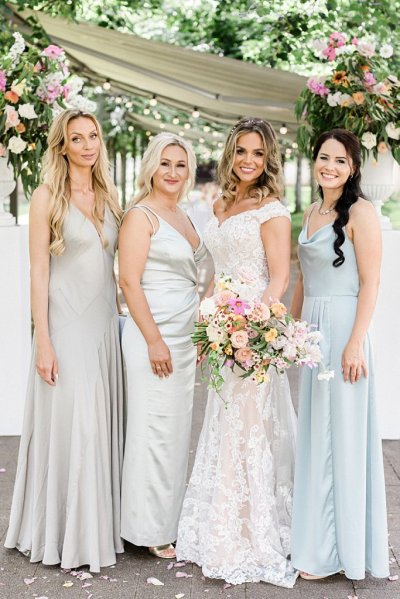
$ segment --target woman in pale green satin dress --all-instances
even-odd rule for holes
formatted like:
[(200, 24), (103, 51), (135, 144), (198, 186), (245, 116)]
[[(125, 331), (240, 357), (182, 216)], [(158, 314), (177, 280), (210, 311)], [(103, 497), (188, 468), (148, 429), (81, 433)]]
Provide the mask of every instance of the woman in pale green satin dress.
[(177, 527), (185, 490), (190, 438), (196, 359), (196, 350), (191, 341), (198, 305), (196, 262), (205, 255), (206, 249), (191, 221), (179, 207), (178, 202), (194, 183), (196, 164), (193, 152), (185, 142), (173, 134), (162, 133), (151, 141), (144, 155), (138, 180), (139, 191), (123, 221), (119, 244), (120, 282), (130, 313), (122, 334), (122, 344), (127, 376), (127, 420), (122, 481), (122, 513), (121, 536), (136, 545), (149, 547), (150, 554), (169, 559), (176, 557), (172, 543), (177, 539)]
[(372, 204), (363, 198), (360, 188), (360, 145), (356, 137), (348, 131), (335, 129), (320, 136), (314, 149), (315, 172), (322, 198), (308, 209), (299, 239), (299, 254), (301, 273), (292, 304), (292, 314), (316, 325), (323, 335), (321, 346), (326, 368), (334, 370), (334, 379), (320, 381), (316, 370), (303, 369), (301, 374), (292, 530), (292, 562), (304, 579), (322, 578), (343, 571), (349, 579), (363, 579), (366, 571), (377, 578), (389, 575), (386, 504), (381, 440), (377, 424), (375, 387), (372, 348), (368, 330), (377, 296), (381, 255), (381, 238), (379, 222)]

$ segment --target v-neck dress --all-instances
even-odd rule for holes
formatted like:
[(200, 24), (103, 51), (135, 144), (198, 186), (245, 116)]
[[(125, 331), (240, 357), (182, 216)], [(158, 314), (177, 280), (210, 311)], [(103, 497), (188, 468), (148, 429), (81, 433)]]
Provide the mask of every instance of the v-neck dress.
[(123, 330), (122, 346), (127, 376), (126, 413), (127, 420), (122, 485), (122, 522), (121, 533), (123, 538), (138, 546), (157, 546), (176, 541), (178, 522), (185, 490), (190, 439), (196, 362), (196, 349), (191, 340), (198, 308), (197, 273), (196, 262), (206, 255), (206, 249), (201, 239), (195, 252), (189, 242), (170, 224), (148, 208), (141, 205), (134, 208), (152, 212), (160, 227), (152, 236), (141, 284), (153, 317), (172, 355), (173, 373), (167, 378), (160, 378), (153, 373), (149, 361), (147, 344), (135, 321), (129, 316)]
[(34, 338), (15, 486), (8, 533), (5, 543), (6, 548), (17, 548), (34, 562), (42, 561), (46, 566), (61, 563), (62, 568), (74, 568), (87, 564), (94, 573), (116, 562), (116, 553), (124, 551), (120, 535), (120, 493), (123, 445), (123, 381), (115, 282), (113, 276), (114, 256), (119, 228), (110, 210), (106, 206), (103, 232), (109, 244), (104, 247), (93, 223), (71, 203), (62, 227), (66, 250), (60, 255), (50, 257), (48, 320), (50, 337), (58, 361), (59, 375), (56, 386), (50, 386), (36, 373), (36, 343)]
[(382, 449), (377, 422), (374, 368), (371, 342), (368, 333), (364, 343), (364, 352), (368, 370), (368, 378), (362, 376), (360, 381), (354, 384), (344, 382), (341, 367), (342, 353), (349, 339), (355, 321), (360, 283), (354, 247), (344, 228), (345, 242), (341, 247), (346, 261), (336, 269), (332, 263), (336, 257), (333, 247), (335, 233), (331, 224), (323, 226), (307, 239), (308, 222), (299, 236), (299, 255), (304, 284), (304, 298), (302, 318), (315, 325), (323, 336), (321, 347), (326, 367), (335, 371), (334, 378), (329, 381), (318, 380), (318, 369), (302, 368), (300, 383), (297, 446), (292, 527), (292, 560), (294, 567), (312, 574), (324, 576), (343, 570), (349, 579), (364, 579), (366, 571), (376, 577), (385, 577), (389, 574), (387, 524)]

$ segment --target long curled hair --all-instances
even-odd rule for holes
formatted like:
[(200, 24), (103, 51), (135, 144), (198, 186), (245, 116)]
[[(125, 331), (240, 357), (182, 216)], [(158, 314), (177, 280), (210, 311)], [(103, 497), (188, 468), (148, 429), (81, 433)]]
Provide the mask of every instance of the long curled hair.
[(68, 159), (65, 153), (68, 139), (67, 134), (67, 127), (71, 121), (80, 117), (90, 119), (95, 126), (100, 142), (98, 158), (92, 168), (92, 182), (95, 198), (92, 214), (95, 225), (104, 247), (108, 246), (108, 242), (103, 235), (104, 211), (107, 204), (115, 218), (118, 226), (120, 225), (122, 212), (118, 202), (117, 190), (111, 178), (106, 148), (103, 139), (100, 125), (95, 116), (89, 113), (74, 109), (68, 109), (61, 112), (53, 121), (50, 128), (48, 138), (48, 146), (43, 158), (42, 175), (43, 181), (50, 187), (51, 201), (49, 216), (50, 236), (50, 253), (57, 256), (62, 254), (65, 249), (63, 234), (63, 224), (68, 211), (71, 192), (70, 170)]
[(179, 146), (186, 152), (189, 177), (180, 194), (179, 201), (194, 187), (196, 176), (196, 169), (197, 167), (195, 155), (191, 145), (179, 136), (168, 132), (164, 132), (155, 136), (149, 143), (143, 155), (137, 180), (138, 191), (129, 205), (128, 209), (133, 205), (137, 204), (151, 194), (153, 190), (153, 176), (159, 167), (162, 153), (167, 146)]
[(247, 189), (249, 197), (254, 197), (260, 202), (267, 196), (271, 195), (281, 198), (283, 189), (283, 176), (280, 150), (275, 133), (270, 123), (258, 118), (246, 117), (239, 120), (229, 133), (218, 167), (217, 175), (222, 192), (222, 198), (227, 208), (233, 204), (235, 200), (237, 184), (241, 180), (234, 172), (233, 168), (238, 141), (241, 136), (248, 133), (255, 132), (260, 135), (265, 153), (265, 162), (263, 172), (254, 184)]
[[(360, 170), (361, 164), (361, 146), (357, 137), (348, 130), (338, 128), (323, 133), (318, 138), (313, 149), (313, 160), (316, 161), (322, 145), (329, 139), (333, 139), (339, 142), (344, 146), (347, 155), (352, 161), (353, 172), (345, 182), (342, 194), (336, 202), (335, 209), (337, 216), (333, 224), (333, 228), (335, 232), (336, 236), (333, 247), (337, 257), (333, 262), (333, 267), (339, 267), (344, 263), (345, 257), (341, 247), (345, 241), (344, 228), (347, 224), (349, 220), (349, 212), (351, 207), (360, 197), (365, 199), (360, 186), (361, 174)], [(323, 191), (321, 186), (318, 186), (319, 195), (323, 200)]]

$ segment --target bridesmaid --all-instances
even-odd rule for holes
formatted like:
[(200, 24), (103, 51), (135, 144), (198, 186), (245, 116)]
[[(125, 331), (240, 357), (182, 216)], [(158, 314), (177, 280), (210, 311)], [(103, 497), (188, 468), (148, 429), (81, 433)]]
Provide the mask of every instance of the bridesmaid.
[(170, 559), (175, 557), (175, 550), (172, 544), (176, 539), (178, 522), (185, 489), (190, 437), (196, 360), (196, 350), (191, 341), (198, 304), (196, 262), (207, 252), (192, 222), (177, 204), (192, 187), (195, 181), (196, 161), (191, 147), (175, 134), (161, 133), (152, 139), (144, 155), (138, 180), (139, 190), (122, 223), (119, 245), (119, 262), (120, 284), (129, 308), (130, 316), (123, 330), (122, 345), (127, 374), (127, 424), (122, 483), (122, 537), (136, 545), (149, 547), (150, 553), (158, 557)]
[(360, 143), (353, 134), (343, 129), (335, 129), (321, 135), (316, 143), (313, 154), (315, 164), (314, 173), (319, 186), (321, 200), (312, 204), (305, 214), (305, 222), (299, 238), (299, 253), (301, 272), (295, 291), (291, 310), (294, 315), (315, 324), (323, 334), (322, 347), (326, 366), (335, 371), (331, 381), (319, 380), (315, 370), (303, 369), (301, 377), (292, 530), (292, 561), (302, 577), (308, 579), (322, 578), (343, 571), (349, 579), (364, 579), (366, 571), (376, 577), (387, 577), (389, 573), (387, 525), (382, 450), (376, 415), (376, 400), (372, 348), (368, 330), (375, 306), (379, 284), (381, 253), (381, 235), (379, 222), (373, 205), (363, 197), (360, 187)]
[(16, 479), (9, 526), (5, 547), (18, 549), (33, 561), (49, 565), (58, 564), (69, 569), (88, 564), (93, 573), (116, 562), (116, 553), (124, 551), (120, 536), (120, 477), (122, 465), (122, 363), (119, 343), (116, 287), (113, 276), (114, 255), (121, 215), (116, 190), (110, 178), (106, 151), (99, 124), (94, 116), (77, 110), (64, 110), (54, 121), (50, 129), (43, 169), (45, 183), (33, 192), (30, 210), (31, 299), (35, 333)]

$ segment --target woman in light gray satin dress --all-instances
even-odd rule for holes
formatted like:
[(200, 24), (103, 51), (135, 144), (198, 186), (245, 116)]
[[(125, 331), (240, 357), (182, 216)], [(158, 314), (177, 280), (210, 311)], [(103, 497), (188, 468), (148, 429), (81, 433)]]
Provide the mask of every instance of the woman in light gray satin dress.
[(36, 189), (31, 199), (30, 222), (31, 299), (35, 333), (17, 471), (8, 532), (5, 545), (29, 556), (31, 561), (71, 569), (87, 564), (94, 573), (116, 562), (116, 554), (124, 551), (120, 533), (120, 493), (123, 441), (123, 396), (122, 361), (119, 340), (116, 287), (113, 275), (114, 257), (121, 215), (116, 190), (109, 175), (105, 147), (98, 122), (93, 116), (76, 110), (66, 110), (56, 118), (49, 132), (47, 153), (44, 162), (45, 184)]
[(197, 231), (187, 216), (178, 206), (178, 202), (194, 183), (196, 163), (192, 149), (177, 136), (163, 132), (151, 141), (144, 155), (138, 180), (139, 191), (125, 217), (121, 229), (119, 245), (120, 282), (130, 313), (122, 334), (122, 345), (127, 375), (127, 420), (122, 485), (122, 537), (136, 545), (149, 547), (150, 554), (169, 559), (176, 557), (172, 543), (176, 540), (178, 523), (185, 490), (191, 426), (196, 360), (196, 350), (191, 341), (198, 305), (196, 262), (206, 253), (205, 247)]

